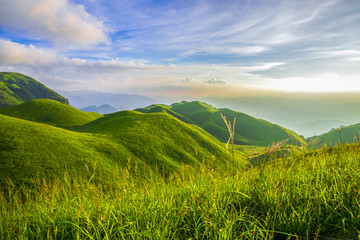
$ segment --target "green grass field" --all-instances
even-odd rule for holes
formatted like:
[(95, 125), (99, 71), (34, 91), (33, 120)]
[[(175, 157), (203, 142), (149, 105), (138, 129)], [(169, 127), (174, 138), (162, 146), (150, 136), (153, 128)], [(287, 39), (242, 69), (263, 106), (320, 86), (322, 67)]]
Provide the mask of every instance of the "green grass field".
[[(318, 137), (319, 142), (307, 144), (294, 132), (262, 120), (228, 109), (216, 109), (205, 103), (184, 101), (170, 106), (157, 104), (135, 111), (125, 111), (104, 115), (93, 113), (85, 113), (62, 103), (47, 99), (37, 99), (0, 110), (0, 239), (360, 239), (360, 144), (357, 138), (353, 144), (344, 143), (357, 131), (357, 124)], [(234, 153), (225, 147), (229, 134), (220, 113), (231, 120), (236, 116)], [(338, 142), (338, 146), (326, 143), (328, 139)]]
[(136, 111), (124, 111), (106, 115), (83, 125), (65, 129), (41, 123), (16, 118), (0, 114), (0, 176), (0, 239), (358, 239), (360, 235), (360, 211), (359, 190), (360, 144), (324, 148), (313, 151), (287, 144), (269, 156), (272, 149), (267, 147), (235, 145), (236, 166), (233, 174), (230, 150), (225, 150), (225, 145), (198, 127), (187, 124), (165, 113), (140, 113)]
[(360, 146), (356, 144), (324, 149), (313, 152), (304, 151), (300, 154), (295, 153), (287, 158), (273, 158), (265, 165), (238, 170), (235, 176), (229, 176), (224, 172), (211, 171), (204, 165), (195, 172), (188, 172), (185, 168), (164, 178), (151, 171), (146, 179), (137, 177), (125, 178), (114, 169), (112, 178), (99, 184), (102, 174), (97, 170), (91, 170), (92, 176), (67, 177), (62, 180), (45, 181), (41, 176), (33, 180), (37, 183), (37, 189), (17, 188), (8, 183), (7, 190), (0, 193), (0, 238), (5, 239), (228, 239), (358, 239), (360, 235), (359, 167), (360, 163)]
[[(118, 168), (122, 171), (126, 167), (131, 166), (132, 170), (136, 169), (139, 175), (146, 177), (147, 171), (154, 171), (165, 176), (174, 171), (179, 171), (184, 165), (196, 168), (205, 165), (213, 169), (225, 169), (231, 156), (224, 146), (208, 133), (188, 125), (169, 115), (162, 113), (143, 114), (135, 111), (125, 111), (104, 116), (81, 126), (64, 129), (45, 124), (20, 119), (0, 114), (0, 172), (1, 176), (0, 185), (5, 186), (5, 178), (11, 179), (16, 186), (27, 185), (32, 185), (31, 179), (41, 177), (46, 180), (58, 178), (63, 179), (65, 171), (73, 175), (86, 176), (90, 174), (87, 169), (95, 166), (105, 179), (112, 178), (110, 173), (113, 168)], [(236, 151), (236, 167), (245, 166), (245, 158), (241, 152)]]

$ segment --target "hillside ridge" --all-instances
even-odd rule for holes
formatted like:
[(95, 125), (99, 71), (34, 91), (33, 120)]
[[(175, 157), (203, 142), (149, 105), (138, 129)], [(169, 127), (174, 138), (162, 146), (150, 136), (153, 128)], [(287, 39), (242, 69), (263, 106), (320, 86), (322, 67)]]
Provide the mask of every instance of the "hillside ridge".
[(275, 142), (289, 139), (288, 143), (296, 145), (306, 145), (305, 141), (296, 133), (290, 130), (262, 119), (258, 119), (244, 113), (239, 112), (226, 108), (218, 109), (206, 103), (198, 101), (187, 102), (189, 101), (183, 101), (169, 106), (165, 105), (152, 105), (145, 108), (135, 109), (137, 111), (145, 113), (156, 112), (165, 112), (173, 116), (186, 123), (197, 125), (209, 133), (222, 142), (228, 142), (229, 134), (225, 124), (221, 116), (222, 113), (231, 123), (236, 116), (235, 133), (234, 144), (249, 145), (268, 146)]
[(50, 99), (34, 99), (18, 105), (10, 107), (4, 108), (0, 108), (0, 113), (6, 115), (22, 119), (41, 123), (45, 123), (51, 125), (59, 127), (68, 127), (72, 126), (81, 125), (99, 118), (104, 116), (100, 114), (93, 112), (84, 112), (77, 109), (73, 107), (57, 101)]
[(50, 89), (43, 84), (33, 78), (26, 75), (20, 73), (10, 72), (0, 72), (0, 108), (5, 107), (13, 106), (35, 99), (41, 99), (45, 98), (52, 99), (58, 101), (62, 103), (69, 104), (69, 102), (67, 99), (56, 92)]

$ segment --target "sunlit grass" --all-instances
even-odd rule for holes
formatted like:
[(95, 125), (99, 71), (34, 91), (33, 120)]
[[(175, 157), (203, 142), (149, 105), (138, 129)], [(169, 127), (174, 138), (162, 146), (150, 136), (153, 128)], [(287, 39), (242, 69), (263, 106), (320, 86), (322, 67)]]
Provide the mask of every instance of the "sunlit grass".
[(174, 173), (167, 178), (162, 177), (158, 172), (149, 170), (147, 177), (137, 176), (136, 170), (114, 171), (113, 178), (102, 184), (97, 183), (98, 176), (95, 168), (88, 167), (92, 177), (71, 178), (65, 176), (64, 180), (48, 182), (43, 179), (36, 179), (38, 188), (33, 190), (13, 187), (9, 182), (7, 190), (0, 193), (0, 238), (5, 239), (188, 239), (284, 239), (314, 239), (339, 238), (358, 239), (360, 232), (360, 202), (359, 189), (360, 175), (358, 170), (360, 166), (360, 156), (359, 145), (344, 145), (340, 148), (326, 148), (313, 152), (295, 153), (284, 159), (277, 157), (272, 158), (260, 168), (254, 165), (246, 170), (239, 170), (233, 178), (230, 174), (217, 172), (204, 166), (194, 171), (190, 171), (184, 166), (182, 170)]

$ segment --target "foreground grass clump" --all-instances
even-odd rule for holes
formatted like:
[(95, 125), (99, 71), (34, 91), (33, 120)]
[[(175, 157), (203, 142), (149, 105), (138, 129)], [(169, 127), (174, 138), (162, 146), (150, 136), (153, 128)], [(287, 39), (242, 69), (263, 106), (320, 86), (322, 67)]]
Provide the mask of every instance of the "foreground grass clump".
[(49, 182), (39, 179), (37, 190), (15, 189), (9, 182), (7, 191), (0, 194), (0, 239), (39, 239), (43, 238), (54, 239), (230, 239), (325, 239), (333, 238), (356, 239), (360, 237), (360, 219), (359, 182), (360, 151), (358, 145), (346, 145), (338, 148), (326, 149), (294, 155), (286, 159), (270, 159), (266, 165), (238, 172), (233, 178), (204, 167), (195, 172), (185, 169), (166, 178), (162, 178), (157, 172), (149, 171), (147, 178), (130, 177), (127, 171), (115, 172), (112, 180), (100, 185), (95, 183), (97, 177), (96, 170), (91, 178), (63, 178), (66, 180)]

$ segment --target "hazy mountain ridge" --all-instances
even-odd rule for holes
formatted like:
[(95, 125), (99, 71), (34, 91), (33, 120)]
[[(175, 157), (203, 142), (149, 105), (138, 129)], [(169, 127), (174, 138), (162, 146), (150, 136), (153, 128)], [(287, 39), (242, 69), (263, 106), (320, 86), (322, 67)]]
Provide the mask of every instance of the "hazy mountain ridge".
[(148, 97), (137, 95), (115, 93), (111, 93), (92, 91), (61, 91), (61, 93), (69, 99), (71, 105), (77, 108), (83, 108), (94, 105), (98, 106), (99, 105), (108, 104), (112, 106), (119, 111), (124, 110), (130, 110), (141, 107), (147, 106), (155, 103), (157, 101)]
[(307, 140), (311, 143), (311, 146), (314, 146), (318, 148), (322, 147), (324, 145), (330, 146), (339, 145), (347, 143), (359, 143), (360, 141), (359, 135), (360, 133), (360, 123), (356, 124), (347, 126), (342, 126), (338, 128), (334, 128), (332, 129), (328, 132), (317, 136), (311, 137)]
[[(311, 131), (313, 131), (313, 136), (316, 135), (320, 135), (325, 133), (334, 128), (342, 127), (350, 124), (346, 122), (338, 120), (316, 120), (314, 121), (309, 122), (305, 123), (296, 125), (298, 126), (297, 129), (301, 129), (307, 134), (305, 135), (310, 135)], [(316, 129), (316, 131), (313, 130)]]
[[(211, 97), (199, 99), (219, 108), (225, 107), (248, 114), (257, 118), (261, 118), (285, 127), (294, 131), (297, 133), (306, 137), (311, 137), (315, 134), (320, 134), (328, 131), (332, 128), (340, 127), (338, 125), (346, 125), (360, 123), (360, 112), (357, 110), (360, 103), (360, 98), (358, 94), (352, 93), (341, 94), (331, 93), (308, 94), (294, 93), (279, 93), (280, 97), (276, 96), (256, 97), (240, 97), (236, 98), (232, 97)], [(325, 121), (323, 126), (318, 124), (319, 121)]]
[(85, 112), (96, 112), (102, 114), (107, 114), (116, 112), (119, 111), (110, 105), (108, 104), (104, 104), (98, 106), (94, 105), (83, 108), (78, 109)]

